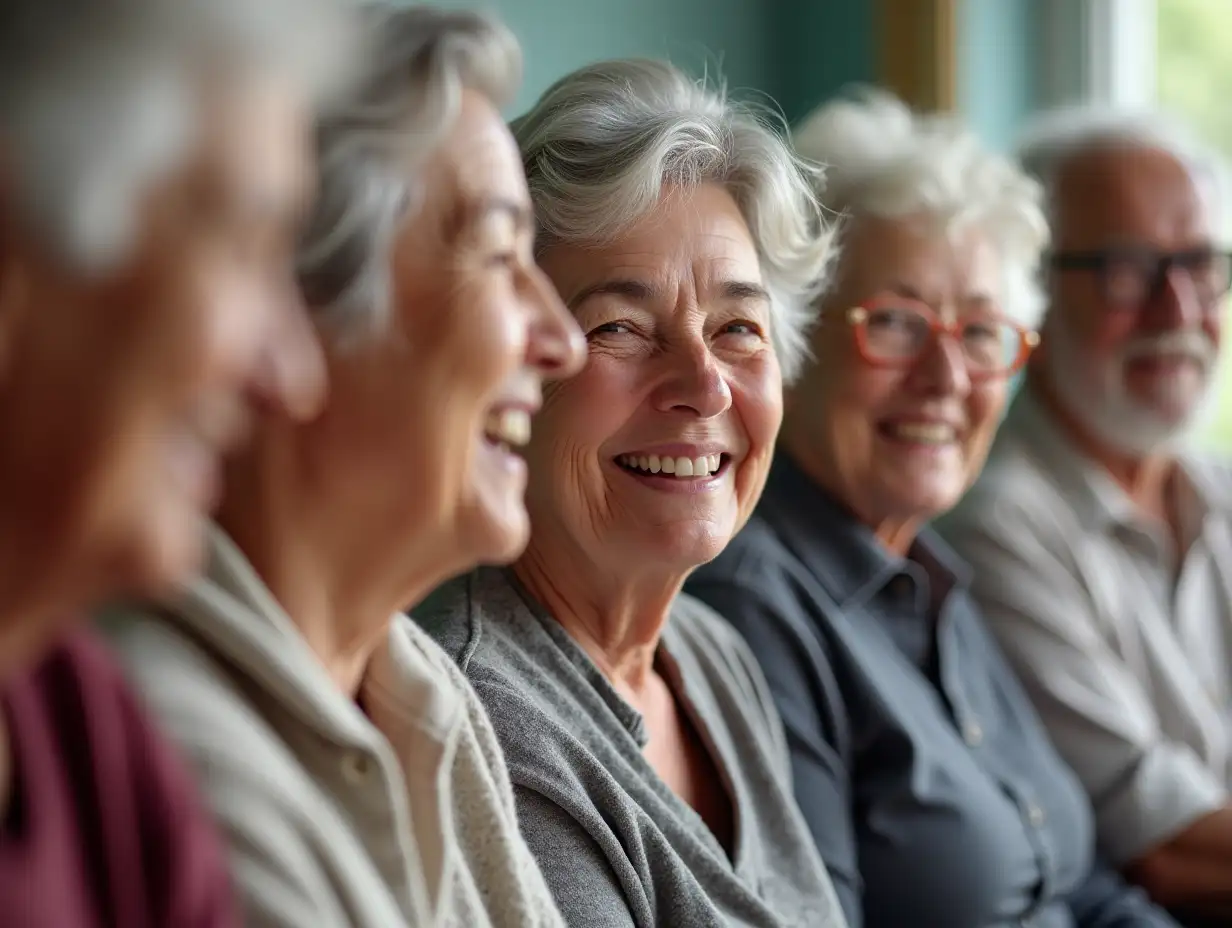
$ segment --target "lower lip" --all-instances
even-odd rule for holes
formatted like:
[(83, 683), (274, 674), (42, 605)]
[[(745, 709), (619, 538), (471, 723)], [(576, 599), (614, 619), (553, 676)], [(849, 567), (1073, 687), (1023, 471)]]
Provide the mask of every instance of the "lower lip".
[(1200, 370), (1201, 365), (1193, 358), (1181, 356), (1161, 356), (1132, 359), (1128, 363), (1128, 367), (1132, 373), (1153, 377), (1174, 377), (1192, 371), (1196, 372)]
[(620, 473), (641, 485), (659, 492), (690, 495), (712, 491), (722, 483), (730, 466), (730, 460), (723, 463), (719, 471), (704, 477), (694, 477), (684, 478), (639, 472), (628, 469), (618, 464), (612, 464)]
[(526, 475), (526, 464), (523, 458), (506, 445), (494, 442), (486, 437), (483, 440), (483, 446), (486, 452), (486, 456), (500, 469), (512, 475)]

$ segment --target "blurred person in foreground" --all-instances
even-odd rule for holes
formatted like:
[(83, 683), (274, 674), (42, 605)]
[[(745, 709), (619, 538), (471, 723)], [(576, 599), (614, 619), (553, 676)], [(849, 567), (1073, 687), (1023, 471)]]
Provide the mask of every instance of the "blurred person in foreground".
[(1171, 920), (1109, 870), (1095, 866), (1091, 812), (1080, 784), (1051, 747), (1037, 717), (989, 635), (968, 589), (972, 572), (928, 527), (928, 521), (954, 505), (979, 474), (1005, 405), (1011, 377), (1031, 352), (1040, 299), (1032, 280), (1047, 233), (1037, 185), (950, 116), (916, 116), (894, 98), (870, 92), (823, 106), (794, 133), (797, 151), (828, 166), (824, 205), (846, 216), (834, 285), (822, 298), (809, 364), (789, 392), (779, 451), (762, 501), (749, 524), (720, 557), (695, 573), (687, 587), (736, 625), (764, 666), (788, 731), (797, 796), (853, 926), (977, 928), (1026, 924), (1051, 928), (1173, 925)]
[(824, 277), (830, 237), (812, 188), (814, 175), (757, 116), (661, 62), (626, 60), (589, 65), (560, 80), (514, 126), (528, 174), (538, 227), (537, 258), (587, 335), (589, 358), (584, 371), (550, 391), (528, 447), (531, 543), (511, 570), (481, 569), (441, 590), (421, 619), (456, 658), (490, 713), (510, 768), (522, 829), (570, 926), (841, 926), (842, 914), (791, 793), (787, 746), (764, 679), (751, 654), (716, 614), (679, 591), (688, 572), (717, 554), (744, 522), (761, 492), (780, 418), (782, 376), (800, 363), (807, 300)]
[(161, 609), (113, 609), (105, 627), (144, 694), (194, 763), (230, 846), (232, 868), (250, 927), (559, 926), (550, 894), (519, 834), (508, 776), (483, 708), (455, 665), (402, 611), (443, 581), (482, 562), (507, 562), (526, 543), (525, 465), (515, 449), (526, 441), (545, 378), (574, 374), (583, 359), (582, 337), (534, 260), (531, 205), (516, 145), (497, 109), (517, 88), (522, 57), (513, 35), (486, 17), (417, 7), (372, 6), (363, 13), (374, 38), (357, 91), (323, 119), (319, 132), (320, 190), (297, 261), (304, 294), (324, 346), (331, 396), (310, 423), (269, 415), (229, 466), (206, 576), (180, 601)]
[(992, 453), (987, 473), (944, 530), (976, 568), (975, 595), (1027, 686), (1057, 746), (1080, 776), (1094, 804), (1102, 848), (1166, 904), (1232, 918), (1232, 470), (1187, 451), (1182, 440), (1211, 389), (1232, 267), (1228, 242), (1220, 233), (1227, 205), (1222, 164), (1164, 118), (1078, 111), (1046, 117), (1022, 150), (1023, 163), (1045, 186), (1054, 243), (1046, 266), (1048, 306), (1040, 346)]
[(310, 189), (311, 110), (345, 71), (347, 21), (322, 4), (299, 0), (264, 3), (259, 16), (246, 1), (8, 0), (0, 7), (0, 694), (0, 923), (19, 926), (144, 928), (235, 924), (220, 848), (184, 772), (156, 735), (99, 646), (73, 625), (90, 605), (117, 594), (162, 594), (188, 578), (200, 561), (204, 521), (216, 494), (219, 459), (240, 438), (253, 403), (307, 412), (323, 390), (320, 357), (291, 282), (290, 256)]

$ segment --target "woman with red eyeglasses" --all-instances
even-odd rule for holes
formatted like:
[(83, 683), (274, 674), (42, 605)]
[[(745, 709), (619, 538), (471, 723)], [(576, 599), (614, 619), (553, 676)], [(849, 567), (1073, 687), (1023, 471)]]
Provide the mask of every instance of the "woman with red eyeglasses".
[(969, 570), (927, 525), (957, 503), (980, 473), (1016, 374), (1036, 343), (1035, 268), (1047, 237), (1038, 188), (1006, 159), (990, 152), (950, 117), (914, 115), (893, 98), (868, 94), (828, 104), (803, 124), (795, 139), (799, 152), (828, 166), (825, 205), (847, 217), (834, 284), (822, 300), (808, 368), (789, 390), (776, 461), (755, 516), (717, 560), (697, 571), (687, 588), (736, 624), (764, 665), (792, 745), (794, 788), (852, 928), (979, 928), (1026, 925), (1078, 928), (1173, 925), (1172, 920), (1096, 861), (1092, 816), (1081, 786), (1052, 748), (1030, 704), (986, 630), (967, 589)]

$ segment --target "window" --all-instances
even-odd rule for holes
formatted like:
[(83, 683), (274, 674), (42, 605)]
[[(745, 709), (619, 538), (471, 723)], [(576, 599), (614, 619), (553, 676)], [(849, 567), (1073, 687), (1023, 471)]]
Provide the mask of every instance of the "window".
[[(1040, 7), (1043, 60), (1049, 62), (1041, 75), (1042, 104), (1097, 103), (1137, 108), (1157, 106), (1185, 120), (1199, 136), (1217, 148), (1232, 166), (1232, 108), (1226, 101), (1232, 86), (1232, 4), (1227, 0), (1042, 0)], [(1217, 452), (1232, 452), (1232, 336), (1226, 342), (1207, 411), (1197, 424), (1193, 437), (1198, 445)], [(1232, 206), (1229, 202), (1226, 228), (1232, 232)]]
[(1156, 57), (1155, 53), (1156, 3), (1168, 0), (1039, 0), (1042, 47), (1040, 85), (1042, 103), (1047, 106), (1081, 103), (1098, 103), (1139, 108), (1153, 103), (1155, 96)]
[[(1159, 105), (1186, 120), (1196, 133), (1217, 149), (1232, 165), (1232, 110), (1227, 101), (1232, 81), (1232, 9), (1226, 0), (1155, 0), (1156, 97)], [(1196, 430), (1195, 439), (1200, 445), (1222, 452), (1232, 451), (1232, 341), (1225, 338), (1223, 357), (1217, 371), (1210, 408)], [(1232, 203), (1227, 203), (1227, 211), (1232, 219)], [(1226, 223), (1225, 228), (1232, 229), (1232, 223)]]

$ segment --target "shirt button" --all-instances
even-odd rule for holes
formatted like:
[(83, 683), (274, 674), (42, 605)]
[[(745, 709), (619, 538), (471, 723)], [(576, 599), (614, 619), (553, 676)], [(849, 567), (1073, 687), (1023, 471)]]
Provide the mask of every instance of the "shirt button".
[(1027, 808), (1027, 817), (1028, 821), (1033, 827), (1038, 828), (1042, 827), (1046, 820), (1046, 815), (1043, 809), (1035, 803), (1030, 803)]
[(983, 729), (979, 723), (973, 719), (968, 719), (965, 723), (963, 729), (963, 736), (967, 745), (971, 747), (977, 747), (983, 742), (984, 735)]
[(342, 772), (344, 780), (349, 784), (355, 786), (362, 785), (369, 778), (372, 768), (372, 761), (367, 754), (359, 752), (354, 752), (344, 755), (342, 763)]

